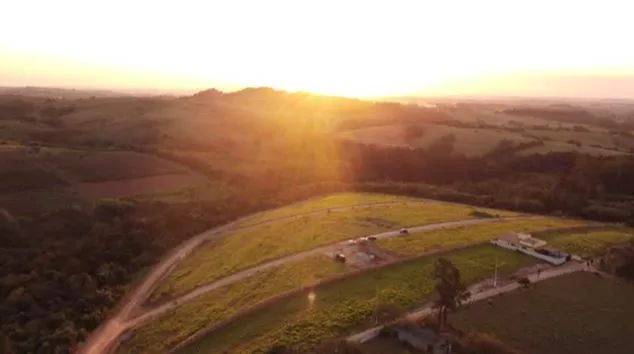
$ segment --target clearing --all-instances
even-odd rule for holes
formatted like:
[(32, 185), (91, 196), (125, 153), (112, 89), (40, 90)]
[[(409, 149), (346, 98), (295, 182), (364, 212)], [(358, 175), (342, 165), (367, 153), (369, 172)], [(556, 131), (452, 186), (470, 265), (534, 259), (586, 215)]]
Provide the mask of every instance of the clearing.
[(558, 354), (562, 353), (591, 354), (601, 353), (622, 354), (632, 353), (634, 349), (634, 326), (632, 322), (634, 311), (631, 301), (634, 296), (634, 285), (620, 281), (601, 278), (588, 273), (576, 273), (541, 282), (524, 291), (520, 291), (493, 298), (491, 305), (486, 302), (474, 303), (456, 314), (452, 315), (453, 324), (464, 330), (475, 330), (493, 333), (509, 345), (527, 354)]
[[(199, 341), (184, 347), (177, 352), (182, 354), (231, 352), (236, 353), (264, 352), (274, 345), (301, 345), (303, 349), (307, 349), (325, 339), (340, 336), (352, 330), (374, 323), (374, 311), (378, 304), (391, 304), (404, 310), (429, 301), (433, 293), (434, 280), (431, 275), (433, 263), (437, 257), (432, 256), (392, 265), (351, 276), (345, 280), (323, 285), (312, 290), (314, 301), (309, 301), (310, 289), (252, 312), (209, 334)], [(492, 275), (496, 260), (501, 264), (499, 271), (501, 275), (510, 275), (521, 268), (535, 263), (533, 259), (517, 253), (505, 251), (489, 245), (482, 245), (446, 254), (462, 272), (463, 280), (467, 283), (475, 282)]]
[[(263, 224), (235, 232), (201, 247), (188, 256), (161, 284), (154, 293), (152, 299), (174, 296), (238, 271), (266, 261), (343, 240), (391, 230), (397, 230), (402, 227), (429, 224), (449, 221), (475, 218), (474, 211), (485, 211), (502, 216), (518, 215), (512, 212), (477, 209), (471, 206), (429, 201), (419, 201), (348, 209), (335, 212), (326, 212), (300, 216), (276, 222)], [(280, 213), (279, 209), (273, 213)]]

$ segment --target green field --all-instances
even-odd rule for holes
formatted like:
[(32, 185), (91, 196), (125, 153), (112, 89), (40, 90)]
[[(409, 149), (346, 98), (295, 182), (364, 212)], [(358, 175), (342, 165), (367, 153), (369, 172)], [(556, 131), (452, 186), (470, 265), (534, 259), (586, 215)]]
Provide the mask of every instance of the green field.
[(587, 354), (607, 353), (614, 354), (630, 354), (634, 348), (634, 326), (631, 321), (634, 316), (634, 307), (631, 302), (634, 297), (634, 285), (620, 281), (603, 279), (589, 273), (577, 273), (534, 284), (529, 290), (520, 291), (494, 298), (491, 306), (484, 302), (472, 304), (467, 308), (452, 317), (453, 324), (464, 330), (473, 330), (493, 333), (507, 344), (526, 354), (557, 354), (564, 353)]
[[(389, 266), (350, 277), (346, 281), (338, 282), (319, 287), (314, 290), (315, 300), (311, 305), (305, 292), (252, 313), (210, 334), (198, 342), (182, 348), (178, 353), (184, 354), (229, 352), (234, 353), (263, 353), (275, 344), (298, 345), (304, 350), (321, 341), (347, 333), (353, 329), (362, 327), (373, 323), (373, 312), (377, 304), (391, 303), (406, 309), (422, 304), (430, 300), (433, 292), (434, 281), (431, 274), (435, 257), (424, 258)], [(453, 252), (447, 255), (461, 271), (464, 282), (470, 283), (488, 277), (493, 271), (496, 259), (503, 265), (500, 269), (501, 274), (510, 274), (522, 267), (534, 263), (532, 259), (517, 253), (503, 250), (487, 245), (483, 245)]]
[(390, 252), (405, 256), (411, 256), (437, 250), (445, 249), (478, 242), (484, 242), (495, 238), (509, 232), (532, 232), (549, 229), (558, 228), (564, 228), (584, 225), (588, 222), (570, 219), (549, 218), (546, 217), (527, 220), (522, 220), (502, 221), (453, 229), (445, 229), (380, 240), (376, 243), (382, 248)]
[[(238, 231), (200, 248), (191, 255), (161, 283), (153, 295), (154, 300), (179, 294), (222, 277), (269, 260), (319, 246), (359, 236), (393, 230), (406, 226), (421, 225), (447, 221), (473, 218), (474, 207), (456, 204), (429, 202), (417, 202), (389, 205), (379, 205), (369, 208), (351, 209), (339, 212), (313, 214)], [(499, 215), (516, 215), (510, 212), (488, 210)]]
[(634, 239), (634, 230), (622, 228), (624, 229), (597, 230), (597, 231), (590, 230), (583, 232), (576, 232), (550, 233), (538, 236), (548, 242), (552, 247), (584, 257), (588, 256), (592, 256), (602, 252), (614, 245), (624, 243)]
[(163, 317), (136, 330), (131, 338), (123, 343), (119, 349), (119, 353), (163, 353), (199, 330), (219, 322), (261, 301), (275, 296), (284, 292), (302, 287), (332, 276), (345, 272), (348, 267), (323, 256), (310, 258), (263, 272), (232, 285), (212, 291), (196, 299), (179, 306)]
[(245, 226), (260, 223), (269, 220), (277, 219), (320, 210), (325, 210), (332, 208), (352, 207), (358, 205), (381, 203), (404, 202), (420, 201), (421, 200), (409, 197), (385, 194), (371, 193), (359, 193), (349, 192), (347, 193), (340, 193), (311, 199), (262, 213), (248, 219), (239, 225)]

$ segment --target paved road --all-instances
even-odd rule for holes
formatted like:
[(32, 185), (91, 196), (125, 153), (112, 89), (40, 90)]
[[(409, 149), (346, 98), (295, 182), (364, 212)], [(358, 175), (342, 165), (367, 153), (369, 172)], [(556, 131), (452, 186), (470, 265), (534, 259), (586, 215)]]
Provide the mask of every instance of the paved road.
[[(184, 302), (189, 301), (215, 289), (235, 283), (265, 270), (312, 256), (319, 253), (329, 252), (343, 245), (345, 241), (297, 253), (261, 264), (226, 277), (196, 289), (173, 300), (135, 316), (135, 313), (148, 298), (161, 280), (168, 274), (188, 255), (196, 248), (204, 243), (217, 238), (229, 232), (248, 229), (270, 223), (283, 221), (321, 212), (325, 210), (338, 211), (356, 208), (370, 208), (376, 206), (392, 204), (401, 204), (401, 201), (391, 203), (378, 203), (316, 210), (300, 214), (268, 220), (258, 223), (240, 227), (241, 224), (256, 216), (260, 213), (240, 219), (220, 227), (211, 229), (194, 237), (183, 243), (157, 264), (141, 283), (127, 296), (123, 300), (113, 316), (92, 333), (81, 348), (79, 353), (90, 354), (96, 354), (105, 353), (113, 349), (122, 334), (170, 310)], [(520, 216), (516, 217), (476, 219), (463, 220), (409, 227), (410, 233), (423, 232), (446, 228), (453, 228), (499, 221), (532, 218), (537, 216)], [(372, 235), (379, 239), (399, 236), (399, 230)]]
[[(470, 298), (465, 303), (470, 303), (479, 301), (516, 290), (522, 286), (514, 281), (498, 287), (488, 287), (484, 288), (484, 286), (491, 283), (491, 278), (468, 287), (471, 294)], [(533, 283), (575, 272), (582, 271), (594, 271), (593, 269), (589, 269), (581, 263), (575, 262), (570, 262), (561, 266), (540, 271), (542, 273), (533, 273), (527, 276), (529, 280)], [(378, 336), (381, 330), (385, 326), (381, 325), (366, 330), (349, 336), (345, 339), (350, 342), (362, 343), (370, 340)], [(419, 320), (433, 313), (433, 304), (429, 303), (407, 314), (401, 318), (413, 320)]]

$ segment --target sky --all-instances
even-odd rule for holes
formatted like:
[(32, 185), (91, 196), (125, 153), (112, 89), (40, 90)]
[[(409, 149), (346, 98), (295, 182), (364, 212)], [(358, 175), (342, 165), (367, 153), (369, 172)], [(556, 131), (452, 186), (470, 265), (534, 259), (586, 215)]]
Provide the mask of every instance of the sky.
[(596, 97), (634, 98), (634, 20), (634, 2), (606, 0), (457, 1), (351, 0), (343, 1), (262, 0), (193, 1), (129, 0), (125, 1), (22, 0), (2, 2), (0, 18), (0, 86), (46, 86), (151, 91), (192, 91), (213, 87), (223, 90), (234, 90), (250, 86), (268, 86), (281, 89), (357, 97), (470, 95)]

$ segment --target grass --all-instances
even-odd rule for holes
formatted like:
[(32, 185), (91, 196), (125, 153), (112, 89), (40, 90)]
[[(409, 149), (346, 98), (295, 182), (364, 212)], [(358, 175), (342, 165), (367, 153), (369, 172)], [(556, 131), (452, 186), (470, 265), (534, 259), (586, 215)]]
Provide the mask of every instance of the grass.
[[(412, 203), (377, 206), (371, 208), (353, 209), (337, 212), (313, 214), (297, 218), (259, 226), (234, 233), (200, 248), (190, 256), (171, 274), (162, 282), (153, 295), (152, 299), (166, 298), (186, 292), (194, 288), (238, 271), (266, 261), (319, 246), (363, 235), (397, 229), (404, 226), (428, 224), (453, 220), (473, 218), (474, 207), (456, 204), (429, 202)], [(492, 213), (506, 215), (514, 213), (481, 209)]]
[(598, 231), (589, 230), (584, 232), (558, 233), (549, 233), (539, 237), (547, 241), (549, 245), (569, 253), (576, 254), (583, 257), (587, 257), (595, 255), (605, 251), (614, 245), (624, 243), (630, 240), (634, 239), (634, 230), (630, 229), (613, 229), (609, 230), (596, 230)]
[[(431, 299), (435, 282), (431, 275), (435, 256), (394, 265), (353, 276), (347, 280), (330, 284), (314, 289), (315, 299), (311, 305), (305, 292), (252, 313), (210, 334), (199, 341), (179, 350), (180, 354), (232, 352), (230, 353), (263, 353), (276, 344), (298, 346), (304, 351), (325, 339), (349, 333), (353, 329), (372, 324), (374, 307), (380, 303), (392, 303), (403, 308), (409, 308), (425, 303)], [(464, 281), (468, 283), (477, 281), (487, 277), (493, 272), (495, 260), (500, 261), (503, 265), (500, 269), (501, 274), (510, 274), (522, 267), (534, 263), (532, 259), (517, 253), (505, 251), (488, 245), (484, 245), (453, 252), (447, 255), (460, 270)]]
[(350, 192), (346, 193), (341, 193), (330, 195), (323, 197), (313, 198), (302, 202), (296, 203), (259, 214), (243, 222), (241, 225), (253, 225), (264, 221), (286, 217), (309, 212), (331, 208), (351, 207), (357, 205), (379, 203), (398, 202), (417, 201), (414, 198), (394, 195), (374, 193), (359, 193)]
[(536, 219), (504, 221), (453, 229), (446, 229), (381, 240), (377, 242), (380, 247), (390, 252), (404, 256), (411, 256), (437, 250), (445, 249), (478, 242), (484, 242), (502, 235), (508, 232), (533, 232), (548, 229), (580, 226), (587, 223), (579, 220), (551, 218), (534, 218)]
[(495, 298), (492, 307), (484, 302), (472, 304), (466, 309), (451, 317), (454, 323), (463, 329), (491, 332), (508, 344), (527, 354), (555, 354), (564, 353), (587, 354), (603, 353), (620, 354), (632, 353), (634, 346), (634, 327), (631, 322), (634, 317), (634, 307), (630, 304), (634, 295), (634, 284), (605, 279), (586, 273), (578, 273), (544, 281), (532, 286), (529, 290), (516, 292)]
[(177, 307), (170, 313), (158, 320), (151, 322), (135, 331), (132, 337), (120, 347), (119, 353), (165, 353), (175, 345), (201, 329), (219, 322), (260, 301), (290, 290), (299, 288), (325, 278), (345, 272), (347, 267), (341, 263), (335, 262), (323, 256), (317, 256), (260, 273), (239, 283), (212, 291), (197, 299)]
[(491, 129), (462, 128), (436, 124), (418, 124), (425, 132), (419, 137), (412, 140), (405, 139), (405, 132), (410, 125), (393, 125), (374, 127), (366, 127), (350, 131), (343, 132), (338, 135), (342, 138), (352, 140), (363, 143), (380, 146), (406, 146), (420, 148), (426, 148), (432, 145), (439, 139), (448, 135), (452, 135), (455, 137), (454, 150), (467, 156), (481, 156), (493, 150), (498, 144), (504, 140), (510, 141), (516, 144), (527, 142), (531, 140), (521, 136), (520, 134), (504, 131), (499, 131)]

